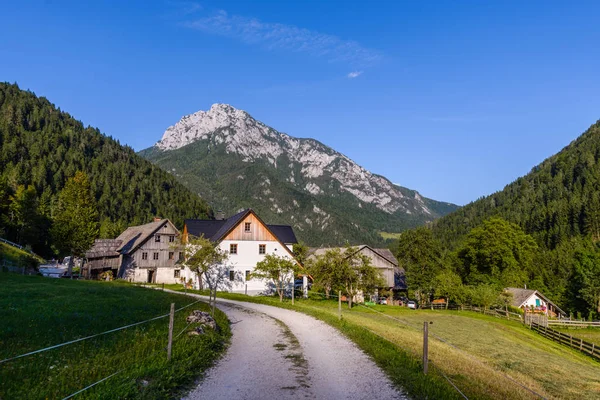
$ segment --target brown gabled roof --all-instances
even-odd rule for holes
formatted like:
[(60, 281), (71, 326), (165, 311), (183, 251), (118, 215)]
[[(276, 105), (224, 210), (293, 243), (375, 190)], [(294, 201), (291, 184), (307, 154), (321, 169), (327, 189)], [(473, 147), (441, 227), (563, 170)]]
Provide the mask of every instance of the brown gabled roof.
[(96, 239), (91, 249), (86, 252), (85, 257), (89, 259), (108, 257), (116, 257), (121, 254), (116, 250), (122, 245), (122, 241), (117, 239)]
[(151, 236), (166, 223), (173, 225), (168, 219), (164, 219), (152, 222), (147, 224), (129, 227), (116, 239), (122, 242), (121, 246), (116, 250), (122, 254), (130, 254), (133, 252)]

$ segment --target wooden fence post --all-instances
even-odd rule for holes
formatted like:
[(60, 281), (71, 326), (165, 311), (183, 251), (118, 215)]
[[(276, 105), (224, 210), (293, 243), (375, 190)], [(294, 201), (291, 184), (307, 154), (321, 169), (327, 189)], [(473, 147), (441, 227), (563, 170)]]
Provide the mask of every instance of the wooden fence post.
[(339, 291), (338, 294), (338, 317), (340, 321), (342, 318), (341, 300), (341, 291)]
[(428, 372), (428, 323), (426, 320), (423, 325), (423, 373), (426, 375)]
[(172, 350), (173, 330), (174, 324), (175, 304), (171, 302), (170, 314), (169, 323), (168, 341), (167, 352), (167, 356), (169, 362), (171, 359)]

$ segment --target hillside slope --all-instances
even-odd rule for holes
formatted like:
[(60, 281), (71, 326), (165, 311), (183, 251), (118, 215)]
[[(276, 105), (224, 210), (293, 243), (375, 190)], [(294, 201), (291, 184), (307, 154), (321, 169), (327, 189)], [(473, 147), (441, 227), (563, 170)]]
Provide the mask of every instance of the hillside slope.
[(140, 154), (175, 175), (182, 183), (208, 200), (214, 208), (222, 209), (230, 214), (247, 207), (254, 208), (266, 220), (273, 223), (285, 223), (293, 225), (301, 239), (313, 245), (327, 245), (364, 242), (374, 244), (382, 241), (379, 231), (397, 232), (429, 222), (455, 209), (455, 205), (424, 198), (415, 191), (395, 185), (385, 178), (367, 171), (345, 156), (313, 139), (299, 139), (280, 132), (256, 120), (244, 111), (222, 104), (214, 104), (209, 111), (201, 111), (184, 117), (176, 124), (168, 128), (158, 143)]
[(123, 146), (117, 141), (100, 133), (98, 129), (86, 127), (67, 113), (58, 109), (46, 99), (27, 91), (20, 90), (16, 84), (0, 83), (0, 235), (19, 243), (30, 245), (37, 254), (49, 256), (51, 244), (47, 236), (58, 192), (63, 188), (66, 180), (80, 170), (88, 175), (98, 206), (102, 236), (113, 236), (130, 224), (146, 223), (155, 216), (169, 218), (181, 228), (184, 219), (210, 216), (212, 212), (206, 202), (183, 186), (172, 176), (140, 157), (129, 147)]
[[(432, 228), (433, 235), (448, 250), (459, 250), (470, 232), (474, 232), (477, 227), (479, 235), (493, 216), (512, 222), (538, 243), (527, 271), (524, 259), (519, 261), (519, 267), (529, 274), (528, 288), (540, 290), (567, 311), (594, 318), (600, 316), (600, 120), (558, 153), (550, 157), (532, 169), (530, 173), (508, 185), (501, 191), (473, 202), (435, 222)], [(464, 259), (467, 264), (460, 264), (456, 270), (464, 275), (468, 269), (468, 260)], [(495, 237), (497, 244), (506, 238)]]
[(503, 190), (473, 202), (434, 222), (434, 232), (448, 247), (454, 247), (472, 228), (480, 225), (482, 221), (495, 215), (517, 224), (527, 233), (532, 235), (544, 248), (554, 249), (567, 239), (588, 236), (596, 240), (600, 239), (600, 121), (593, 125), (579, 137), (559, 152), (532, 169), (530, 173), (506, 186)]

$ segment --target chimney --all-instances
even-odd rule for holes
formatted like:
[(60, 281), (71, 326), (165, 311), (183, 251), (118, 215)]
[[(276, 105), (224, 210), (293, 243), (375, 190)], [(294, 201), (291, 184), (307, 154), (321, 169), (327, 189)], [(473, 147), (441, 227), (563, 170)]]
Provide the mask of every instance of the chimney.
[(225, 214), (222, 210), (218, 210), (215, 216), (216, 221), (217, 220), (224, 220), (225, 218)]
[(153, 218), (153, 222), (158, 222), (162, 220), (162, 218), (154, 216), (156, 217)]

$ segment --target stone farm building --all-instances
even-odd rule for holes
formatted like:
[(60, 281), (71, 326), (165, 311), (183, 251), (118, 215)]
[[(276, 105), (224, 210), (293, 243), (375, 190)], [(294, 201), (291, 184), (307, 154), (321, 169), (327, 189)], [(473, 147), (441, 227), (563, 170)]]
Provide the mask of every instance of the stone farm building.
[[(382, 289), (406, 290), (406, 287), (404, 277), (404, 270), (398, 266), (398, 262), (396, 258), (389, 249), (383, 249), (373, 248), (367, 245), (352, 246), (358, 252), (368, 257), (372, 265), (379, 270), (385, 281), (385, 285)], [(311, 248), (309, 251), (309, 258), (312, 258), (323, 255), (328, 251), (335, 248)], [(347, 250), (345, 247), (340, 247), (339, 249), (343, 254)]]
[(175, 247), (179, 241), (179, 230), (167, 219), (157, 219), (153, 222), (143, 225), (129, 227), (115, 239), (102, 239), (96, 240), (93, 246), (86, 254), (86, 261), (82, 272), (84, 277), (90, 279), (97, 279), (102, 272), (112, 271), (114, 277), (136, 282), (163, 283), (180, 283), (181, 271), (177, 263), (183, 254)]
[[(292, 227), (287, 225), (272, 225), (264, 223), (252, 209), (246, 209), (226, 219), (219, 217), (215, 220), (209, 220), (189, 219), (185, 220), (182, 236), (183, 243), (187, 241), (190, 236), (197, 237), (203, 237), (219, 245), (220, 249), (229, 253), (230, 279), (233, 281), (231, 291), (240, 293), (257, 294), (266, 291), (266, 283), (262, 280), (249, 278), (257, 263), (263, 260), (266, 254), (273, 254), (283, 257), (294, 259), (293, 246), (297, 241)], [(192, 271), (185, 270), (186, 279), (192, 279), (196, 288), (199, 284), (197, 277)], [(242, 277), (241, 282), (234, 279), (236, 275)]]

